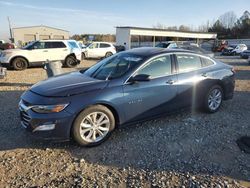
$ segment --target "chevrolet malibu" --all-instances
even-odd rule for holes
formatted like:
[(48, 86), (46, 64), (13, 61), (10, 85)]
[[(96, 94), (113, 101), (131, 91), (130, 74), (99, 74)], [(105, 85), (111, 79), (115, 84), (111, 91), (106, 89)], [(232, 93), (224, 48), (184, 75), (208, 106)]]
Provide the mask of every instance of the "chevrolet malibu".
[(19, 105), (21, 120), (21, 125), (35, 135), (47, 139), (52, 139), (67, 140), (72, 138), (79, 144), (83, 146), (91, 146), (100, 144), (108, 138), (114, 129), (121, 125), (132, 124), (139, 121), (155, 118), (165, 114), (171, 113), (187, 107), (200, 107), (209, 113), (213, 113), (219, 110), (223, 100), (232, 99), (234, 92), (234, 71), (232, 67), (206, 56), (189, 51), (181, 50), (173, 50), (157, 48), (139, 48), (116, 54), (101, 61), (88, 69), (53, 77), (36, 84), (22, 95)]

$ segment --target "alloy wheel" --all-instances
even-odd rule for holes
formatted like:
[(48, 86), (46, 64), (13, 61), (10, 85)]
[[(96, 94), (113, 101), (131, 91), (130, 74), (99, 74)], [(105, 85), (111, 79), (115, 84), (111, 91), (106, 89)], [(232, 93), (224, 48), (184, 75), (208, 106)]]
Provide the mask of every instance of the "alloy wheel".
[(109, 132), (110, 128), (110, 121), (108, 117), (105, 113), (101, 112), (94, 112), (84, 117), (80, 125), (80, 134), (83, 140), (84, 140), (90, 143), (93, 143), (101, 141)]
[(222, 93), (219, 89), (215, 89), (211, 91), (208, 97), (208, 105), (210, 109), (214, 111), (218, 109), (220, 107), (222, 100)]

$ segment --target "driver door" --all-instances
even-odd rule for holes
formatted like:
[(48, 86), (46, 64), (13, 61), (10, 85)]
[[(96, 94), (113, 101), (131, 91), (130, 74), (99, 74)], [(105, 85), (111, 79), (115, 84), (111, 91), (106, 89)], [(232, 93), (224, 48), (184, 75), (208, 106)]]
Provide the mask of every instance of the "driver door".
[(175, 101), (177, 93), (177, 87), (176, 85), (177, 77), (174, 73), (173, 64), (172, 60), (171, 55), (165, 55), (151, 60), (144, 66), (137, 71), (133, 76), (141, 74), (145, 74), (150, 75), (150, 81), (146, 81), (131, 83), (129, 81), (123, 86), (124, 98), (124, 107), (126, 119), (130, 122), (151, 118), (152, 117), (173, 110), (175, 107)]
[(47, 57), (46, 53), (49, 51), (45, 48), (45, 42), (35, 42), (32, 47), (30, 51), (29, 49), (29, 55), (28, 55), (30, 63), (31, 62), (42, 62), (46, 61), (46, 55)]

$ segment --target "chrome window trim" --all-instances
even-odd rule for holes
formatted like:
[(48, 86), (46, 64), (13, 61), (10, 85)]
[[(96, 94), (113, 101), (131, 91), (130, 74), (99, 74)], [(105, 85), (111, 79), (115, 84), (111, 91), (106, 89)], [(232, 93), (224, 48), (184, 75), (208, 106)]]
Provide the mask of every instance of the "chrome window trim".
[[(160, 57), (164, 56), (169, 55), (169, 56), (179, 54), (184, 54), (198, 56), (202, 58), (205, 58), (211, 60), (214, 64), (209, 66), (203, 67), (202, 67), (198, 69), (193, 70), (184, 72), (178, 72), (171, 74), (161, 76), (152, 78), (154, 79), (159, 78), (172, 75), (180, 74), (189, 72), (194, 71), (195, 71), (206, 68), (213, 66), (215, 66), (217, 63), (212, 58), (205, 56), (201, 54), (197, 54), (190, 52), (167, 52), (169, 53), (161, 54), (160, 54), (156, 56), (152, 57), (145, 62), (134, 71), (124, 82), (123, 85), (125, 85), (129, 82), (127, 81), (136, 74), (136, 72), (147, 64), (154, 59)], [(176, 62), (177, 64), (179, 63), (177, 62)]]

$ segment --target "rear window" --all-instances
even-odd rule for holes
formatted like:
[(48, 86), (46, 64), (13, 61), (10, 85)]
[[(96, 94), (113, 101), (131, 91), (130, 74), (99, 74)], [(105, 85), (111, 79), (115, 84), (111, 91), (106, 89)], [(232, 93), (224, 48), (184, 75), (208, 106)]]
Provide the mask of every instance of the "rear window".
[(51, 45), (52, 48), (64, 48), (67, 46), (62, 42), (52, 42)]
[(62, 42), (46, 42), (45, 45), (46, 48), (64, 48), (67, 46)]
[(110, 44), (102, 43), (100, 43), (100, 48), (107, 48), (111, 47)]
[(199, 56), (192, 55), (186, 54), (177, 54), (176, 56), (177, 58), (179, 70), (179, 72), (185, 72), (194, 70), (198, 69), (202, 67), (201, 60)]

